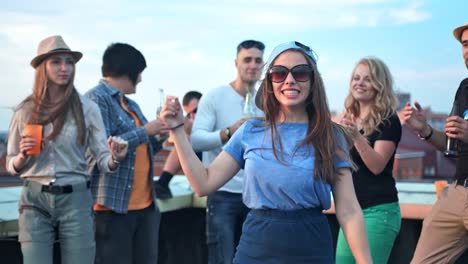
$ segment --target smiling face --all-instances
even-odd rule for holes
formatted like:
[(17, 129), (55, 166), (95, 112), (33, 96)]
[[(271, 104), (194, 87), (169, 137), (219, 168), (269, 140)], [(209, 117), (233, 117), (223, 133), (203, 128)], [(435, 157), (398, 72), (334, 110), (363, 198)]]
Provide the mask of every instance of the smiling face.
[(376, 91), (372, 84), (370, 72), (368, 64), (358, 64), (355, 69), (350, 83), (350, 92), (354, 99), (360, 103), (366, 103), (370, 102), (374, 99), (376, 95)]
[(58, 87), (62, 86), (66, 86), (70, 81), (72, 79), (75, 67), (75, 63), (74, 58), (70, 54), (66, 53), (58, 53), (52, 55), (46, 59), (45, 63), (47, 76), (49, 85), (58, 86)]
[(280, 104), (283, 111), (289, 109), (298, 109), (305, 110), (305, 102), (310, 92), (310, 87), (311, 83), (310, 79), (306, 81), (297, 81), (293, 76), (290, 71), (298, 65), (309, 65), (303, 54), (297, 51), (290, 50), (284, 52), (277, 57), (273, 64), (272, 69), (276, 66), (282, 66), (290, 70), (289, 71), (284, 81), (282, 82), (272, 82), (273, 91), (276, 99)]

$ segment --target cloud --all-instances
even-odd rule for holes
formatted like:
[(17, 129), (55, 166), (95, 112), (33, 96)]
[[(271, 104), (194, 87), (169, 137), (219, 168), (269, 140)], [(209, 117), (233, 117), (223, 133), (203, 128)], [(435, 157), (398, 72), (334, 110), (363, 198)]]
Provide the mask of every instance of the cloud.
[(466, 69), (461, 68), (459, 65), (441, 65), (443, 66), (432, 68), (409, 68), (402, 66), (394, 69), (393, 75), (398, 77), (398, 79), (405, 82), (408, 81), (413, 81), (417, 82), (431, 80), (448, 80), (446, 79), (455, 80), (460, 80), (466, 73)]
[[(170, 36), (187, 36), (195, 39), (227, 29), (239, 30), (244, 32), (261, 28), (268, 33), (288, 30), (299, 31), (329, 28), (372, 27), (385, 24), (396, 25), (421, 22), (431, 17), (430, 13), (424, 10), (424, 5), (422, 1), (413, 1), (409, 3), (405, 1), (365, 0), (344, 1), (340, 0), (318, 1), (297, 0), (273, 1), (259, 0), (225, 1), (221, 2), (212, 0), (195, 2), (189, 1), (160, 2), (146, 1), (133, 2), (129, 1), (113, 1), (69, 0), (66, 5), (54, 5), (52, 0), (40, 5), (33, 1), (22, 1), (22, 6), (10, 7), (5, 11), (0, 11), (0, 15), (3, 26), (0, 32), (14, 33), (16, 29), (23, 29), (30, 33), (29, 37), (41, 36), (51, 30), (67, 32), (71, 27), (75, 32), (85, 36), (88, 31), (101, 31), (104, 36), (126, 32), (132, 36), (158, 38), (151, 34), (158, 32)], [(30, 8), (37, 6), (37, 10)]]
[(407, 6), (400, 8), (395, 8), (390, 11), (389, 16), (394, 22), (394, 23), (399, 25), (404, 24), (408, 24), (422, 22), (431, 18), (431, 14), (429, 12), (421, 10), (423, 3), (418, 1), (407, 4)]
[[(5, 73), (0, 79), (5, 89), (13, 92), (0, 99), (0, 103), (19, 101), (31, 90), (33, 75), (29, 62), (35, 53), (37, 42), (48, 35), (62, 34), (70, 46), (83, 52), (84, 56), (77, 67), (77, 87), (83, 92), (95, 85), (100, 77), (100, 66), (102, 53), (108, 44), (117, 41), (131, 43), (143, 52), (148, 62), (137, 97), (150, 114), (157, 99), (157, 88), (165, 88), (167, 92), (179, 95), (190, 89), (205, 91), (235, 78), (234, 60), (236, 43), (247, 37), (264, 40), (269, 50), (270, 44), (292, 38), (310, 40), (315, 32), (331, 32), (342, 29), (357, 30), (380, 27), (399, 27), (403, 24), (420, 23), (432, 17), (423, 1), (383, 0), (279, 0), (228, 0), (224, 1), (212, 0), (198, 1), (184, 0), (176, 1), (70, 0), (61, 4), (51, 0), (37, 1), (16, 0), (6, 2), (0, 11), (0, 47), (4, 52), (0, 56), (0, 72)], [(337, 105), (342, 106), (341, 93), (346, 88), (349, 75), (354, 63), (333, 55), (336, 49), (320, 54), (321, 70), (328, 82), (331, 90), (341, 92)], [(410, 79), (413, 73), (421, 82), (424, 76), (408, 71), (402, 80)], [(340, 47), (347, 50), (346, 43)]]
[[(422, 1), (389, 1), (379, 0), (375, 1), (369, 0), (343, 1), (338, 0), (326, 1), (317, 1), (295, 0), (269, 2), (266, 4), (264, 0), (252, 1), (257, 4), (247, 13), (241, 11), (242, 5), (234, 8), (232, 14), (236, 16), (241, 15), (243, 19), (236, 21), (235, 17), (227, 16), (224, 23), (228, 23), (233, 20), (242, 25), (261, 26), (270, 26), (277, 30), (287, 30), (296, 32), (301, 31), (331, 29), (341, 29), (384, 26), (388, 26), (417, 23), (422, 22), (431, 18), (430, 12), (426, 11)], [(251, 13), (257, 13), (253, 17)]]

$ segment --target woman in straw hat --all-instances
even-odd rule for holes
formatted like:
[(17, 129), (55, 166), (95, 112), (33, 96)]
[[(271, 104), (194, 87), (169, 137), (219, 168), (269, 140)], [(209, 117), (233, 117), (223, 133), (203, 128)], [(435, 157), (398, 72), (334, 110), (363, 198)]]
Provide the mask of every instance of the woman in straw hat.
[(323, 83), (317, 69), (317, 60), (314, 52), (308, 47), (298, 42), (289, 42), (277, 46), (273, 51), (265, 67), (267, 73), (257, 94), (256, 103), (265, 112), (265, 119), (252, 119), (245, 122), (236, 132), (224, 147), (224, 149), (208, 168), (204, 167), (193, 152), (182, 127), (183, 119), (181, 108), (176, 97), (168, 97), (161, 116), (170, 127), (183, 169), (195, 191), (199, 195), (205, 195), (216, 190), (232, 177), (240, 168), (244, 169), (245, 177), (243, 201), (251, 210), (244, 223), (241, 237), (233, 263), (334, 263), (333, 243), (327, 219), (321, 210), (330, 209), (331, 203), (330, 191), (333, 191), (337, 218), (344, 231), (358, 263), (371, 263), (362, 213), (355, 196), (350, 169), (351, 165), (348, 154), (348, 143), (342, 129), (331, 122)]
[[(53, 245), (57, 236), (60, 242), (62, 263), (94, 263), (95, 250), (91, 193), (89, 189), (89, 178), (85, 153), (88, 148), (102, 170), (111, 171), (116, 169), (119, 161), (125, 157), (127, 150), (125, 142), (116, 142), (111, 138), (107, 139), (99, 109), (92, 101), (79, 95), (74, 86), (75, 64), (82, 58), (82, 53), (71, 50), (60, 36), (50, 36), (39, 43), (37, 56), (32, 59), (31, 66), (36, 70), (33, 91), (17, 108), (10, 124), (7, 155), (7, 169), (11, 174), (20, 176), (25, 182), (19, 203), (19, 235), (24, 263), (53, 263)], [(39, 125), (40, 136), (35, 139), (31, 133), (24, 130), (30, 124)], [(40, 153), (32, 154), (31, 149), (40, 144)]]

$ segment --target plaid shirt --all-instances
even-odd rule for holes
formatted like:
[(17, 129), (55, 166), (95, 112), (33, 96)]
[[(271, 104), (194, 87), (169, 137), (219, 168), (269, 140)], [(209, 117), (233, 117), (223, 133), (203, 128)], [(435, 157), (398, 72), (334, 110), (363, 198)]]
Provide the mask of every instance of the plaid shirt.
[[(150, 159), (150, 170), (148, 174), (148, 179), (152, 184), (153, 180), (153, 158), (155, 153), (161, 149), (161, 143), (154, 137), (148, 135), (143, 126), (137, 127), (134, 120), (122, 107), (120, 103), (122, 96), (126, 102), (127, 107), (136, 114), (141, 121), (143, 125), (148, 123), (137, 103), (127, 97), (118, 90), (113, 88), (105, 81), (101, 80), (98, 85), (86, 93), (85, 95), (98, 104), (101, 112), (104, 123), (107, 136), (118, 136), (128, 141), (128, 153), (125, 159), (120, 162), (117, 173), (100, 173), (91, 157), (89, 160), (89, 169), (92, 176), (91, 183), (91, 190), (96, 203), (109, 208), (118, 213), (126, 213), (128, 210), (128, 204), (133, 186), (136, 149), (140, 144), (148, 144)], [(156, 195), (153, 189), (153, 194), (154, 200)]]

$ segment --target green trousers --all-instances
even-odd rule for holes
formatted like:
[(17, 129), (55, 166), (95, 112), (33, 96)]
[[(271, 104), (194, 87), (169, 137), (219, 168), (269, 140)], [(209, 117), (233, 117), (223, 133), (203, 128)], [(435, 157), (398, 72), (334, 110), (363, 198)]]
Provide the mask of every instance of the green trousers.
[[(370, 249), (372, 257), (374, 263), (382, 264), (387, 263), (389, 257), (395, 240), (399, 232), (401, 224), (401, 217), (399, 204), (397, 202), (393, 203), (383, 204), (364, 209), (363, 212), (367, 234)], [(356, 263), (351, 251), (346, 241), (342, 230), (340, 229), (337, 243), (336, 256), (336, 264), (347, 264)]]

